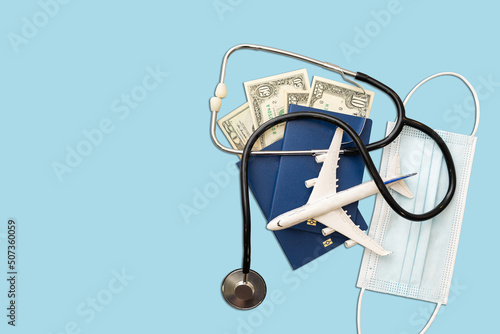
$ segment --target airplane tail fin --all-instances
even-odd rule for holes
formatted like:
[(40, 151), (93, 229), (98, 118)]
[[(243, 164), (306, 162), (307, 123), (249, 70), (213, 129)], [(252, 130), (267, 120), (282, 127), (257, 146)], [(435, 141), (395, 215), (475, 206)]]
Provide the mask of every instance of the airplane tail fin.
[[(410, 190), (406, 184), (403, 179), (397, 182), (396, 182), (390, 186), (392, 189), (404, 196), (408, 198), (412, 198), (414, 197)], [(399, 154), (396, 154), (393, 158), (390, 164), (387, 176), (390, 177), (401, 175), (400, 163), (400, 159)]]

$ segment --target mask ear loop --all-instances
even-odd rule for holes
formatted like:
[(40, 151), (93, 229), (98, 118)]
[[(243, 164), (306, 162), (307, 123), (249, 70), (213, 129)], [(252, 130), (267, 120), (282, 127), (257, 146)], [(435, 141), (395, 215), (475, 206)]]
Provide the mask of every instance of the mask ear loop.
[[(360, 293), (358, 298), (357, 311), (357, 334), (361, 334), (361, 324), (360, 326), (361, 318), (361, 307), (362, 299), (365, 291), (365, 287), (361, 288)], [(419, 334), (423, 334), (427, 332), (427, 331), (430, 327), (435, 319), (439, 311), (442, 304), (440, 303), (436, 303), (436, 308), (423, 329), (419, 332)]]
[(475, 136), (478, 128), (480, 117), (480, 105), (478, 97), (476, 91), (467, 79), (461, 75), (457, 73), (453, 72), (441, 72), (430, 76), (423, 80), (419, 83), (409, 92), (404, 101), (403, 104), (406, 105), (408, 101), (415, 91), (421, 86), (428, 81), (440, 76), (445, 76), (447, 75), (456, 77), (463, 81), (471, 92), (473, 96), (475, 107), (476, 113), (475, 124), (472, 132), (470, 136), (473, 137)]
[[(365, 110), (365, 116), (360, 116), (364, 118), (363, 124), (360, 131), (356, 133), (360, 136), (364, 129), (366, 122), (367, 116), (366, 118), (367, 104), (367, 100), (368, 100), (366, 92), (364, 88), (358, 83), (346, 77), (346, 76), (343, 70), (339, 71), (342, 76), (344, 80), (358, 87), (362, 90), (364, 96)], [(351, 140), (346, 142), (342, 142), (341, 145), (343, 145), (353, 143), (353, 142), (352, 138)]]

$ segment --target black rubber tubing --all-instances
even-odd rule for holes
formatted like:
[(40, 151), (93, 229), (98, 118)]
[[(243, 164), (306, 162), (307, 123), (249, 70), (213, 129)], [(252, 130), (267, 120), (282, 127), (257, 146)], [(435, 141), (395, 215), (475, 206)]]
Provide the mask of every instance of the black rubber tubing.
[[(399, 97), (393, 90), (376, 80), (359, 72), (355, 78), (366, 82), (384, 91), (395, 102), (398, 113), (395, 127), (391, 133), (383, 139), (365, 146), (355, 131), (345, 122), (331, 115), (315, 112), (296, 112), (279, 116), (268, 121), (262, 125), (250, 136), (243, 150), (240, 169), (240, 186), (243, 218), (243, 265), (242, 269), (245, 274), (250, 271), (251, 249), (251, 220), (248, 185), (248, 163), (252, 147), (260, 136), (270, 128), (281, 123), (301, 119), (315, 119), (336, 125), (345, 131), (357, 147), (345, 149), (345, 154), (360, 154), (372, 178), (381, 194), (393, 210), (402, 217), (411, 221), (423, 221), (431, 219), (443, 211), (451, 201), (456, 189), (456, 175), (455, 168), (451, 154), (443, 139), (433, 130), (420, 122), (406, 118), (404, 105)], [(388, 145), (399, 135), (404, 125), (415, 128), (425, 133), (434, 140), (442, 152), (446, 163), (449, 176), (448, 190), (443, 199), (436, 207), (429, 211), (421, 214), (410, 213), (401, 207), (391, 195), (379, 174), (368, 152)]]

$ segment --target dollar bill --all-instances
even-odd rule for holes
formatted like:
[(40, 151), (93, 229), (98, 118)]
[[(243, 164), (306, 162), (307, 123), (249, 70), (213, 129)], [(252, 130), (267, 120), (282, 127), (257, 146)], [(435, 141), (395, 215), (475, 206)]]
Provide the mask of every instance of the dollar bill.
[(369, 115), (375, 93), (367, 90), (365, 90), (366, 96), (360, 88), (331, 80), (315, 76), (312, 81), (311, 90), (307, 106), (320, 109), (363, 117), (368, 117)]
[[(251, 114), (248, 102), (247, 102), (225, 116), (218, 121), (218, 124), (221, 129), (234, 149), (243, 150), (249, 138), (255, 129), (253, 123)], [(252, 150), (259, 150), (262, 148), (259, 142), (256, 142)]]
[[(267, 121), (277, 116), (285, 113), (284, 100), (284, 90), (293, 90), (306, 91), (310, 89), (309, 80), (306, 69), (302, 69), (256, 80), (245, 82), (244, 85), (247, 99), (255, 128), (259, 127)], [(273, 127), (266, 132), (259, 138), (261, 147), (265, 147), (282, 138), (284, 133), (284, 124)]]
[(310, 91), (284, 91), (285, 111), (286, 114), (288, 111), (289, 104), (293, 104), (303, 106), (307, 106), (308, 98), (309, 100)]

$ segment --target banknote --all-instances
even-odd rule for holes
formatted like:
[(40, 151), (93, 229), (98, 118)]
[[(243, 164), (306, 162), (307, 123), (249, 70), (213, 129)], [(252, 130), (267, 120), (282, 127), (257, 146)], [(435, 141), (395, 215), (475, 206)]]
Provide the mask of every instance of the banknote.
[(285, 114), (286, 112), (287, 114), (289, 104), (294, 104), (302, 106), (307, 106), (308, 98), (309, 100), (310, 91), (284, 91)]
[[(253, 123), (256, 128), (272, 118), (285, 113), (284, 100), (284, 90), (291, 90), (306, 91), (310, 89), (309, 80), (306, 69), (299, 70), (250, 81), (244, 83), (244, 86), (252, 117)], [(269, 129), (259, 138), (261, 147), (265, 147), (282, 138), (284, 131), (284, 123)]]
[(316, 76), (314, 76), (311, 87), (311, 91), (307, 105), (307, 106), (320, 109), (347, 114), (363, 117), (368, 117), (369, 115), (375, 93), (367, 90), (365, 90), (366, 96), (359, 87), (353, 86)]
[[(254, 127), (248, 101), (225, 116), (218, 121), (219, 126), (234, 149), (243, 150), (249, 138), (254, 131)], [(252, 150), (260, 150), (261, 148), (260, 143), (256, 142)]]

